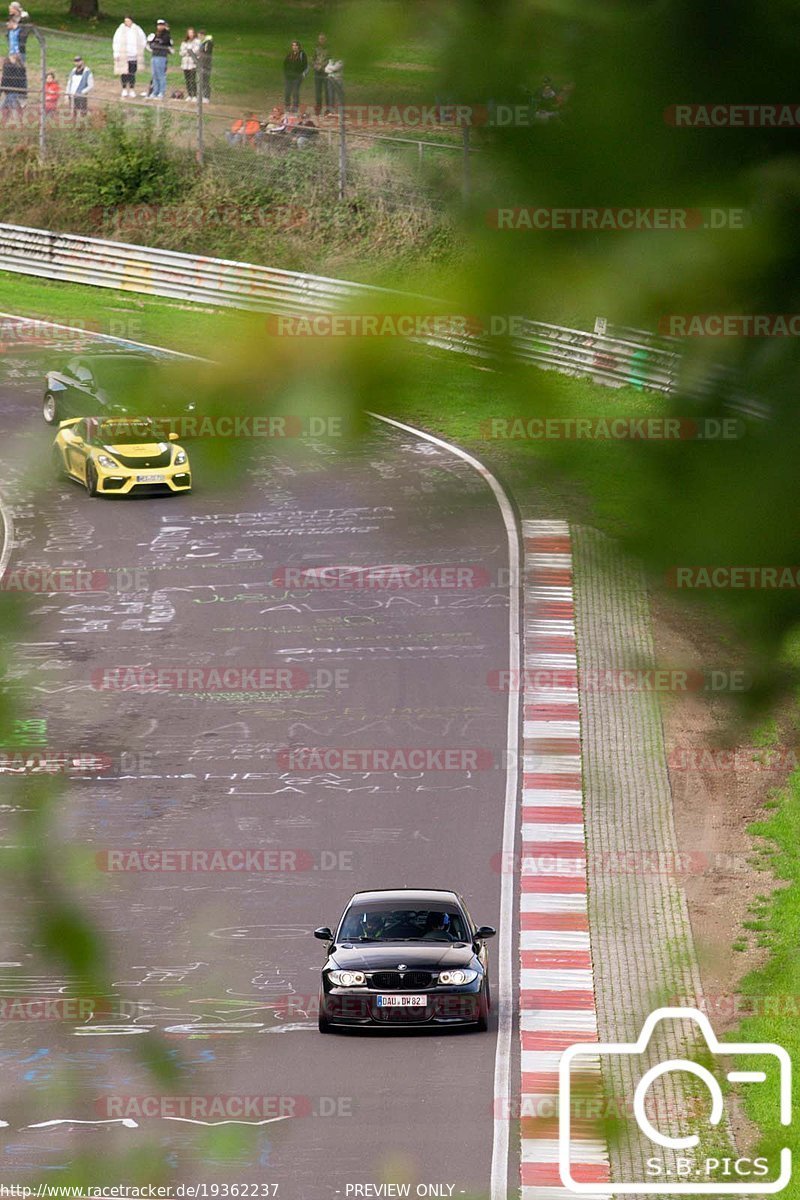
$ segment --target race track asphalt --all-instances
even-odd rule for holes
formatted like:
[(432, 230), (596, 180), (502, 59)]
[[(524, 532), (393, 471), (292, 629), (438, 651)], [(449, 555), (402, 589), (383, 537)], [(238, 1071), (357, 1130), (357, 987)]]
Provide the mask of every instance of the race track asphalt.
[[(0, 387), (0, 493), (14, 510), (17, 542), (11, 566), (77, 566), (112, 574), (112, 589), (89, 595), (27, 595), (17, 664), (53, 750), (109, 756), (105, 771), (70, 778), (52, 816), (50, 837), (71, 884), (107, 936), (113, 963), (112, 1011), (77, 1020), (7, 1021), (2, 1026), (0, 1181), (60, 1176), (74, 1157), (153, 1147), (165, 1181), (269, 1181), (281, 1196), (311, 1200), (346, 1194), (347, 1185), (400, 1181), (446, 1185), (443, 1195), (487, 1195), (491, 1163), (496, 1022), (488, 1032), (320, 1036), (316, 1030), (316, 995), (324, 947), (310, 936), (316, 925), (334, 923), (355, 889), (412, 885), (461, 890), (477, 923), (499, 924), (507, 694), (491, 689), (486, 677), (508, 664), (507, 539), (498, 506), (477, 472), (444, 450), (397, 430), (375, 427), (362, 446), (304, 442), (247, 447), (235, 476), (220, 477), (207, 444), (188, 443), (197, 484), (191, 496), (120, 501), (93, 500), (69, 480), (31, 484), (30, 460), (46, 475), (52, 433), (41, 421), (39, 367), (21, 351), (4, 362)], [(301, 668), (311, 678), (293, 692), (101, 690), (97, 671), (132, 666)], [(479, 587), (304, 591), (284, 588), (275, 574), (286, 566), (370, 567), (379, 564), (443, 564), (482, 568)], [(493, 759), (476, 770), (359, 771), (288, 769), (278, 752), (300, 746), (351, 748), (454, 748)], [(275, 872), (109, 872), (100, 868), (106, 851), (216, 848), (296, 851)], [(3, 996), (57, 996), (66, 985), (28, 944), (29, 900), (10, 906), (4, 897), (2, 928), (2, 986)], [(197, 1115), (233, 1113), (236, 1098), (265, 1097), (263, 1115), (292, 1115), (261, 1127), (226, 1126), (227, 1140), (198, 1124), (168, 1119), (170, 1100), (146, 1117), (141, 1096), (224, 1097)], [(184, 1063), (181, 1085), (158, 1086), (136, 1061), (133, 1028), (156, 1029)], [(16, 840), (13, 792), (0, 809), (5, 844)], [(133, 1169), (116, 1179), (96, 1166), (94, 1183), (135, 1182)], [(97, 1122), (138, 1112), (136, 1129)], [(35, 1130), (29, 1124), (54, 1120), (69, 1122)]]

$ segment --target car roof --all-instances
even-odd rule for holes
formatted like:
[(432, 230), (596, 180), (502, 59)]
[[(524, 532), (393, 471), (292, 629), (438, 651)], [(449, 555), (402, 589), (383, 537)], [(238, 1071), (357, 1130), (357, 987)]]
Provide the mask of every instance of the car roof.
[(436, 889), (419, 889), (404, 887), (392, 889), (379, 889), (354, 893), (347, 907), (357, 902), (384, 901), (394, 899), (404, 902), (410, 901), (424, 903), (430, 901), (436, 901), (449, 900), (461, 905), (459, 894), (452, 890)]

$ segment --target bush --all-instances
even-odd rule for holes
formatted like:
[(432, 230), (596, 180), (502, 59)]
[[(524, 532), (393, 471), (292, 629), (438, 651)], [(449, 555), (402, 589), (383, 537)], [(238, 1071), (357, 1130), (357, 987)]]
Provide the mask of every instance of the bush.
[(167, 128), (157, 133), (150, 112), (139, 127), (130, 126), (117, 114), (110, 112), (105, 122), (99, 127), (68, 131), (50, 149), (59, 193), (68, 207), (91, 209), (99, 205), (105, 207), (136, 203), (165, 203), (184, 193), (191, 186), (196, 169), (192, 155), (178, 151), (169, 144)]

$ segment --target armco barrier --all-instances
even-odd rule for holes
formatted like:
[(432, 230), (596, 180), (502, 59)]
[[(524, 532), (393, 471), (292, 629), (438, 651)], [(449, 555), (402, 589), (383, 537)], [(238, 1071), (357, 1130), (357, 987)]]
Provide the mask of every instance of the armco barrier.
[[(162, 249), (0, 223), (0, 269), (28, 275), (171, 298), (209, 305), (256, 310), (284, 316), (304, 316), (350, 310), (361, 300), (366, 311), (390, 311), (389, 303), (393, 298), (404, 312), (424, 304), (426, 312), (446, 314), (453, 310), (442, 300), (354, 283), (234, 261), (195, 256)], [(622, 339), (530, 320), (517, 325), (507, 344), (515, 359), (571, 375), (585, 375), (610, 386), (628, 385), (665, 392), (673, 391), (681, 364), (678, 349), (650, 342), (647, 333)], [(436, 347), (490, 359), (498, 353), (498, 341), (485, 335), (459, 334), (444, 336), (431, 335), (414, 339)]]

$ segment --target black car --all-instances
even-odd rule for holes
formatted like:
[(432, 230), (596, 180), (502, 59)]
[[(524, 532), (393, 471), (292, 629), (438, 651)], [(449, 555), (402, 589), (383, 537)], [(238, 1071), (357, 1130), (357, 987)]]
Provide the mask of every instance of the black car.
[(74, 357), (47, 373), (42, 409), (43, 418), (50, 426), (75, 417), (110, 417), (120, 415), (179, 416), (194, 412), (195, 405), (192, 397), (187, 395), (187, 364), (164, 360), (143, 352), (96, 351)]
[(484, 942), (496, 934), (494, 927), (474, 925), (462, 898), (454, 891), (398, 889), (357, 892), (348, 904), (334, 934), (328, 926), (314, 930), (314, 936), (328, 943), (326, 961), (323, 968), (319, 1007), (319, 1031), (329, 1033), (334, 1026), (371, 1027), (474, 1025), (479, 1031), (487, 1030), (490, 1005), (488, 958)]

